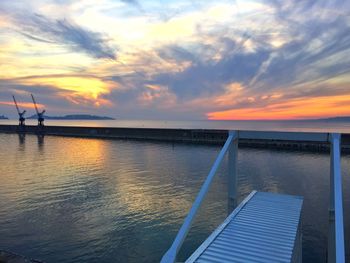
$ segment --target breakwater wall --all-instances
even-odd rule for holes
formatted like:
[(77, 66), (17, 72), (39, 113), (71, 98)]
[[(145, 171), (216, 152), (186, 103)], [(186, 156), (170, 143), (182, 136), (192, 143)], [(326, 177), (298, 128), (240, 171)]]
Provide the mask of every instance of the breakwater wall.
[[(142, 140), (146, 140), (189, 143), (223, 145), (228, 136), (228, 130), (189, 129), (175, 129), (153, 128), (127, 128), (105, 127), (86, 127), (64, 126), (46, 126), (40, 129), (36, 126), (26, 126), (24, 130), (19, 129), (18, 125), (0, 125), (0, 133), (20, 133), (44, 135), (79, 137), (100, 138)], [(308, 141), (301, 141), (262, 139), (239, 139), (239, 147), (270, 148), (292, 150), (321, 151), (329, 151), (330, 148), (329, 143)], [(342, 151), (350, 154), (350, 134), (342, 134)]]

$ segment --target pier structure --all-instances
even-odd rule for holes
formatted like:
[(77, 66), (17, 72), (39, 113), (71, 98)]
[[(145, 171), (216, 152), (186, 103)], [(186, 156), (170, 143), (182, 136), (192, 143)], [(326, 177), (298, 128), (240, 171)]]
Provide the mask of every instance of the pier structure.
[[(41, 134), (58, 136), (81, 137), (93, 138), (116, 139), (137, 140), (156, 141), (160, 141), (176, 143), (186, 143), (216, 145), (223, 145), (227, 139), (229, 134), (229, 130), (197, 129), (175, 129), (153, 128), (137, 128), (115, 127), (90, 127), (68, 126), (52, 126), (50, 125), (41, 130)], [(330, 152), (330, 146), (329, 142), (309, 140), (305, 138), (302, 140), (289, 140), (282, 138), (261, 138), (263, 137), (251, 138), (239, 138), (239, 147), (245, 147), (270, 149), (293, 150), (324, 152)], [(350, 153), (350, 134), (342, 134), (341, 150), (346, 153)], [(0, 125), (0, 133), (18, 133), (18, 125), (6, 125)], [(38, 126), (30, 125), (26, 125), (25, 133), (30, 134), (38, 134)], [(286, 135), (289, 132), (279, 132)], [(248, 133), (249, 131), (240, 131)]]
[(229, 215), (226, 219), (185, 262), (289, 262), (298, 263), (302, 262), (301, 217), (302, 197), (291, 196), (274, 193), (266, 193), (253, 191), (242, 203), (231, 212), (237, 202), (237, 165), (238, 143), (240, 139), (252, 139), (304, 141), (323, 142), (329, 144), (331, 150), (330, 161), (329, 216), (328, 251), (328, 263), (345, 263), (343, 208), (340, 139), (342, 135), (335, 133), (271, 132), (242, 131), (230, 131), (227, 139), (200, 190), (189, 212), (169, 249), (162, 258), (161, 263), (176, 263), (178, 253), (191, 227), (196, 215), (227, 152), (229, 153), (228, 170), (228, 199)]
[(227, 218), (202, 244), (186, 261), (186, 263), (201, 262), (262, 262), (266, 263), (277, 262), (288, 262), (302, 263), (302, 257), (301, 212), (303, 200), (303, 197), (253, 191), (240, 204)]

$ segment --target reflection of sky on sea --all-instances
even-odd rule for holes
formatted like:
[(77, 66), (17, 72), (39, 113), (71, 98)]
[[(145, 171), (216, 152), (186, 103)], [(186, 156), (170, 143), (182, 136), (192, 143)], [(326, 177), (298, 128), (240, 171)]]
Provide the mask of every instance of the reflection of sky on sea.
[[(0, 206), (0, 249), (6, 249), (50, 262), (113, 262), (156, 262), (170, 245), (190, 207), (220, 148), (213, 146), (142, 142), (119, 140), (106, 140), (45, 136), (39, 140), (36, 136), (28, 135), (23, 138), (16, 135), (2, 135), (0, 137), (0, 144), (7, 147), (0, 152), (1, 165)], [(252, 189), (301, 195), (305, 197), (303, 217), (304, 225), (304, 262), (324, 262), (325, 257), (327, 226), (329, 158), (327, 154), (305, 153), (249, 149), (239, 149), (239, 197), (241, 201)], [(180, 260), (186, 256), (225, 218), (227, 211), (226, 164), (225, 160), (204, 203), (180, 254)], [(348, 193), (350, 160), (349, 156), (343, 156), (346, 237), (349, 242), (349, 211), (350, 198)]]

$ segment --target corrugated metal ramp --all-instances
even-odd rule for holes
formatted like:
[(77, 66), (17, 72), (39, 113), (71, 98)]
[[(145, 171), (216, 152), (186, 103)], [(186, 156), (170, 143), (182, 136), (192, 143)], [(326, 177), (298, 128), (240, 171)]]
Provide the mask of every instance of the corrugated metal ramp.
[(270, 263), (275, 262), (301, 262), (301, 213), (303, 198), (298, 196), (285, 195), (279, 194), (253, 191), (226, 219), (207, 239), (192, 255), (186, 262), (266, 262)]

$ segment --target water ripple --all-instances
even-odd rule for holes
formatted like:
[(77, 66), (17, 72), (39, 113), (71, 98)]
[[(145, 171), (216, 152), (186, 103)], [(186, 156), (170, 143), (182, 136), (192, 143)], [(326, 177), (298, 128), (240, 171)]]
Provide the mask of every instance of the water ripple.
[[(0, 151), (0, 178), (0, 249), (6, 249), (35, 258), (50, 262), (157, 262), (170, 245), (192, 204), (219, 151), (219, 147), (194, 145), (105, 140), (55, 137), (46, 136), (40, 143), (36, 137), (27, 135), (23, 143), (17, 135), (0, 134), (0, 144), (9, 146), (5, 151)], [(239, 153), (238, 195), (241, 200), (254, 189), (275, 192), (303, 195), (305, 199), (303, 216), (304, 228), (303, 262), (325, 262), (325, 250), (327, 246), (327, 217), (329, 157), (323, 154), (247, 149), (241, 149)], [(227, 215), (227, 164), (225, 160), (215, 180), (180, 254), (180, 260), (186, 258), (196, 247)], [(343, 159), (345, 215), (349, 219), (350, 194), (348, 190), (350, 183), (350, 157), (346, 155)], [(349, 220), (346, 220), (346, 229), (350, 229)]]

